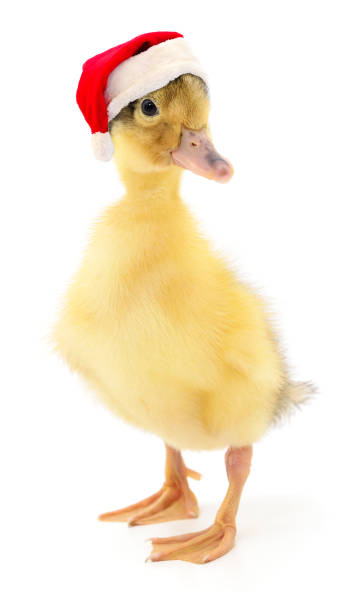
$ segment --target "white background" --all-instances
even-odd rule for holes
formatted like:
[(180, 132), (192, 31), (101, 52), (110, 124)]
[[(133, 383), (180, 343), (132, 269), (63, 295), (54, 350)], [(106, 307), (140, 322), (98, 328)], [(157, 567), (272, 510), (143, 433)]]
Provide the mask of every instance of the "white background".
[[(13, 2), (2, 17), (1, 235), (2, 291), (1, 505), (2, 609), (47, 611), (190, 610), (299, 610), (354, 609), (355, 541), (355, 230), (355, 21), (354, 2), (322, 0), (217, 2), (94, 2)], [(65, 286), (78, 265), (91, 222), (123, 192), (113, 164), (95, 162), (90, 149), (89, 130), (74, 101), (83, 60), (140, 33), (160, 29), (182, 30), (211, 76), (211, 126), (217, 148), (234, 162), (236, 175), (226, 187), (189, 174), (184, 178), (183, 193), (207, 233), (243, 276), (270, 301), (296, 379), (312, 379), (319, 388), (318, 397), (286, 425), (273, 431), (255, 447), (253, 469), (240, 508), (236, 548), (217, 562), (202, 567), (182, 562), (144, 563), (149, 550), (144, 538), (205, 528), (211, 521), (227, 487), (222, 452), (186, 453), (187, 465), (203, 473), (203, 480), (192, 485), (202, 506), (199, 520), (128, 529), (124, 524), (100, 524), (95, 516), (150, 495), (162, 485), (164, 450), (161, 442), (153, 436), (131, 429), (94, 402), (78, 381), (49, 350), (45, 340)]]

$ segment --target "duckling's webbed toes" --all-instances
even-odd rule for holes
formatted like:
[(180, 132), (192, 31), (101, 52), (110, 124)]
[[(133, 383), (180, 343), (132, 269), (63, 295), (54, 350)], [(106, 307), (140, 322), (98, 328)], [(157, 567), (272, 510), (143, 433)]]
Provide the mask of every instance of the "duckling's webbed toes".
[(161, 489), (156, 493), (135, 504), (126, 507), (119, 510), (103, 514), (99, 516), (99, 520), (106, 522), (127, 522), (129, 526), (143, 525), (197, 517), (199, 513), (198, 505), (194, 493), (190, 490), (187, 479), (188, 476), (195, 479), (200, 479), (200, 474), (186, 467), (184, 463), (180, 452), (166, 445), (166, 456), (165, 481)]

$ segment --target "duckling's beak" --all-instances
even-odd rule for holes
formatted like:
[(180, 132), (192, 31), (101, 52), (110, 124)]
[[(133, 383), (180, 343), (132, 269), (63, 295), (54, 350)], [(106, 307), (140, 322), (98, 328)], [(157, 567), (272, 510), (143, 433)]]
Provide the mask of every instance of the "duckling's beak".
[(231, 178), (233, 174), (233, 167), (229, 161), (218, 154), (213, 145), (205, 129), (197, 131), (188, 129), (184, 127), (182, 129), (181, 140), (178, 148), (171, 152), (171, 156), (174, 164), (188, 169), (197, 174), (222, 183), (228, 182)]

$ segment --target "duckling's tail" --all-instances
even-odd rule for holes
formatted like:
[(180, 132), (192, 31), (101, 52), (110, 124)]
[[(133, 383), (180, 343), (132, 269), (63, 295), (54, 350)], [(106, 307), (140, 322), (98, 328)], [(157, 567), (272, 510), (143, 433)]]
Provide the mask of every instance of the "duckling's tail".
[(283, 387), (278, 401), (274, 411), (273, 420), (274, 423), (281, 421), (284, 417), (292, 414), (296, 408), (298, 408), (303, 404), (309, 401), (317, 392), (317, 388), (310, 382), (301, 382), (287, 381)]
[(315, 386), (310, 382), (295, 382), (289, 381), (286, 386), (285, 392), (288, 403), (294, 406), (299, 406), (306, 402), (310, 399), (316, 394), (317, 390)]

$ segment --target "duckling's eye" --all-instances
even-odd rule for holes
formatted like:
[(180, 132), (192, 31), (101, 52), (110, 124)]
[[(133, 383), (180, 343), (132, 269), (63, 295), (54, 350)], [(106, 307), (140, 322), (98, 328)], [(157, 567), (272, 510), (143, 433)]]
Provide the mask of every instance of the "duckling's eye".
[(158, 109), (157, 107), (152, 100), (148, 99), (145, 99), (141, 104), (141, 109), (143, 113), (144, 114), (148, 116), (153, 116), (157, 114), (158, 114)]

